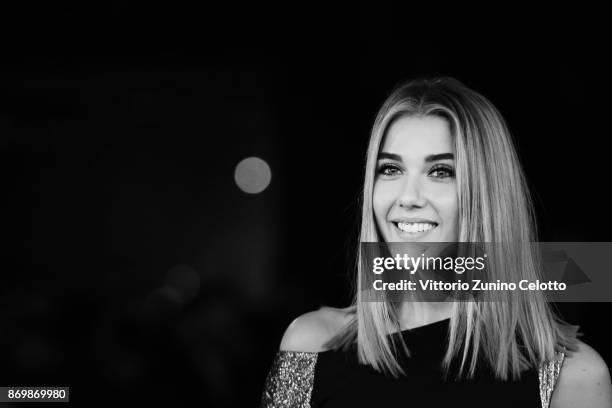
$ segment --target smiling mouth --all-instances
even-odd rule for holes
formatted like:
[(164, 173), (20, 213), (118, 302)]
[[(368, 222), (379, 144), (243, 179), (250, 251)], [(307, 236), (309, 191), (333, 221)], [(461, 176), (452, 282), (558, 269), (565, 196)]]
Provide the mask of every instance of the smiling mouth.
[(431, 231), (439, 225), (437, 223), (429, 222), (393, 222), (394, 225), (401, 231), (405, 233), (414, 234)]

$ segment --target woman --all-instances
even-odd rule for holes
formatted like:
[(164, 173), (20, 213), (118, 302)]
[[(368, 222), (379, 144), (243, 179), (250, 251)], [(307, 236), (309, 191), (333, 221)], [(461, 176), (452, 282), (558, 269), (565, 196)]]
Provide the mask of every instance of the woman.
[[(432, 406), (477, 406), (612, 407), (612, 394), (608, 369), (598, 353), (577, 339), (576, 328), (560, 320), (540, 294), (506, 293), (504, 301), (392, 301), (383, 293), (377, 294), (360, 287), (366, 268), (358, 261), (358, 281), (354, 304), (346, 309), (323, 308), (298, 317), (287, 329), (267, 380), (262, 400), (262, 407), (349, 407), (399, 405), (417, 401)], [(451, 77), (429, 80), (415, 80), (398, 87), (381, 107), (372, 130), (367, 155), (360, 242), (531, 242), (536, 240), (535, 224), (525, 180), (507, 128), (501, 115), (487, 99)], [(537, 257), (518, 248), (499, 248), (492, 273), (495, 278), (537, 278), (540, 274)]]

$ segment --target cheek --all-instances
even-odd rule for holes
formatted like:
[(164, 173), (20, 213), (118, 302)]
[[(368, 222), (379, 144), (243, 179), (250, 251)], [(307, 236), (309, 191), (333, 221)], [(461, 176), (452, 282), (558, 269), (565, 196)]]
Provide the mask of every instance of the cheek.
[(458, 217), (458, 200), (456, 188), (439, 188), (434, 190), (430, 191), (430, 201), (436, 209), (443, 222), (447, 224), (446, 228), (454, 226)]
[(375, 183), (373, 191), (373, 201), (372, 203), (375, 217), (377, 220), (384, 219), (391, 206), (393, 202), (392, 194), (390, 194), (389, 188), (379, 183)]
[(445, 226), (448, 228), (456, 228), (458, 224), (459, 211), (458, 210), (458, 199), (453, 196), (444, 201), (440, 203), (440, 207), (442, 210), (443, 221), (449, 225)]

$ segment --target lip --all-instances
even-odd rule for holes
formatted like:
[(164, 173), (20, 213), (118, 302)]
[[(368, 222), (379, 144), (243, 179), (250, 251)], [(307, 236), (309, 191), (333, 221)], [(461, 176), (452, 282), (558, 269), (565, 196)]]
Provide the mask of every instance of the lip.
[[(437, 222), (430, 220), (422, 218), (396, 218), (391, 221), (396, 232), (401, 239), (411, 239), (420, 238), (425, 236), (436, 229), (440, 225)], [(414, 232), (414, 233), (401, 230), (398, 225), (398, 223), (427, 223), (435, 225), (432, 229), (425, 231), (418, 232)]]
[(398, 218), (395, 218), (390, 221), (396, 224), (401, 222), (402, 223), (427, 223), (434, 224), (438, 227), (438, 223), (434, 221), (428, 219), (420, 218), (406, 218), (402, 217)]

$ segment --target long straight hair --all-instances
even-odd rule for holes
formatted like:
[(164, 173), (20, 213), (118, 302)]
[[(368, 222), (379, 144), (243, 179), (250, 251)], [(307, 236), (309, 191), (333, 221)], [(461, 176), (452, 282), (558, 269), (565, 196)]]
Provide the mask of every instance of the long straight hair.
[[(436, 116), (446, 119), (450, 126), (456, 157), (459, 212), (459, 242), (478, 242), (493, 243), (492, 280), (538, 279), (541, 275), (541, 265), (536, 252), (530, 249), (537, 236), (535, 216), (526, 181), (506, 123), (498, 111), (488, 99), (449, 76), (429, 80), (421, 79), (408, 82), (396, 88), (386, 100), (379, 111), (372, 129), (367, 151), (361, 221), (360, 242), (381, 242), (377, 229), (372, 202), (377, 158), (387, 130), (397, 118), (409, 116)], [(473, 376), (479, 356), (483, 355), (499, 379), (518, 378), (523, 370), (551, 360), (561, 348), (575, 350), (577, 326), (571, 326), (560, 320), (540, 292), (506, 291), (488, 297), (485, 290), (484, 296), (480, 301), (454, 302), (449, 326), (448, 345), (442, 365), (447, 373), (453, 359), (460, 358), (459, 375)], [(363, 274), (368, 273), (362, 265), (361, 248), (357, 248), (357, 286), (352, 309), (356, 313), (340, 334), (330, 341), (329, 346), (337, 348), (356, 343), (360, 362), (396, 377), (404, 373), (397, 359), (399, 351), (411, 354), (402, 340), (389, 335), (400, 328), (395, 306), (383, 293), (372, 291), (365, 302), (361, 284)]]

